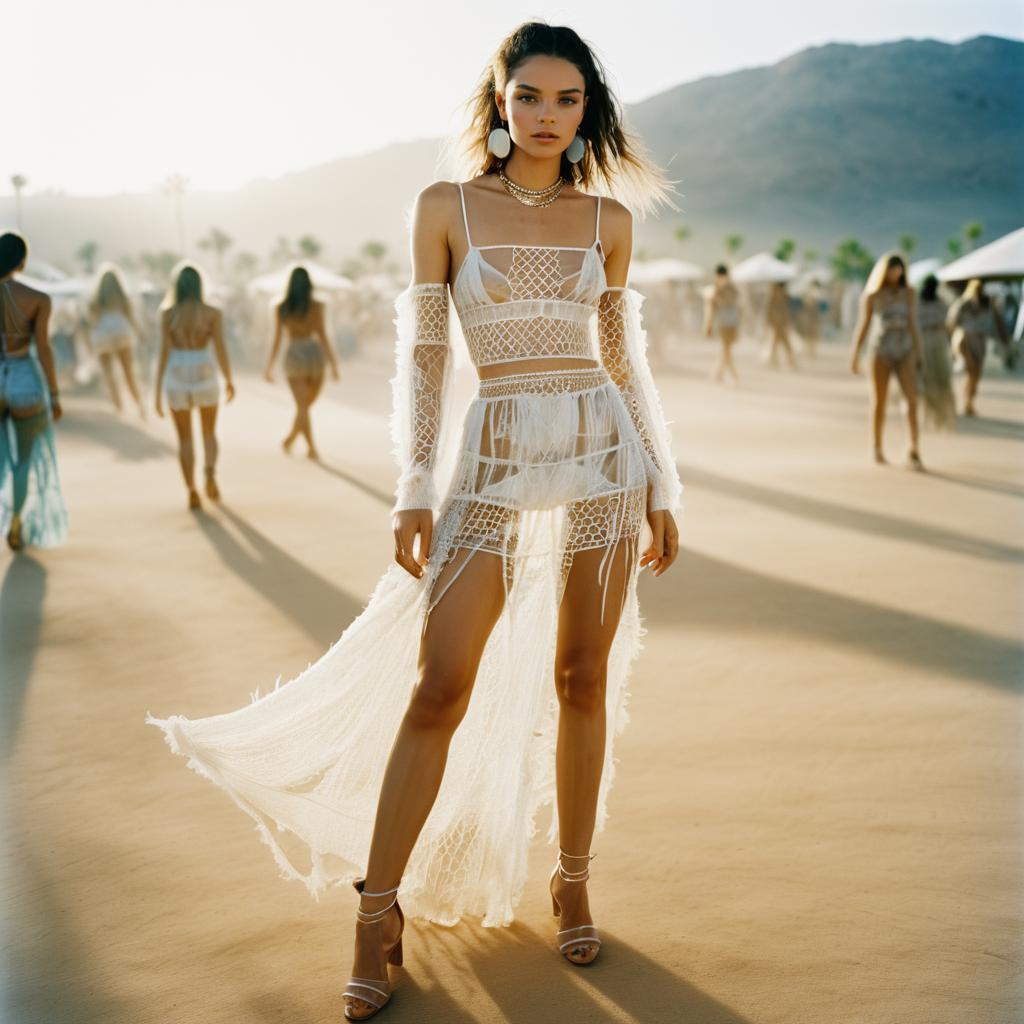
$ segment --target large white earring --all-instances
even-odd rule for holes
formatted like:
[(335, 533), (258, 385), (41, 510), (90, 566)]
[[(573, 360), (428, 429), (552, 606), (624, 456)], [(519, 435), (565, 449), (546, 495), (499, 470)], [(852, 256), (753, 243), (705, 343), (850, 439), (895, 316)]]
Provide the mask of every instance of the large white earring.
[(574, 164), (578, 163), (583, 157), (585, 153), (585, 140), (577, 133), (567, 149), (565, 154), (568, 161)]
[(499, 159), (503, 159), (509, 155), (511, 148), (512, 141), (509, 133), (504, 127), (500, 126), (491, 131), (488, 137), (487, 147), (489, 152)]

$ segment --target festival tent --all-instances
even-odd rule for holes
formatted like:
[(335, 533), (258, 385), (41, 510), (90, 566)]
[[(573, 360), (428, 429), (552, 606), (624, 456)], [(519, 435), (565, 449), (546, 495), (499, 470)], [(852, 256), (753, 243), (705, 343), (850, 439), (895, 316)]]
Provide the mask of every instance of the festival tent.
[(692, 281), (704, 279), (705, 274), (703, 269), (695, 264), (680, 259), (670, 258), (664, 258), (648, 261), (632, 261), (629, 271), (630, 283), (641, 284), (653, 284), (672, 281)]
[(793, 265), (777, 259), (768, 252), (762, 252), (748, 258), (732, 269), (731, 274), (733, 280), (738, 283), (766, 283), (787, 282), (793, 279), (797, 273), (797, 268)]
[(251, 293), (278, 295), (283, 294), (290, 274), (295, 267), (302, 266), (308, 271), (315, 289), (331, 292), (350, 290), (354, 284), (349, 278), (336, 274), (324, 267), (311, 261), (303, 260), (294, 262), (281, 269), (257, 278), (249, 282), (246, 289)]
[(942, 281), (965, 281), (973, 278), (990, 279), (1013, 279), (1024, 278), (1024, 228), (1020, 228), (947, 264), (936, 274)]

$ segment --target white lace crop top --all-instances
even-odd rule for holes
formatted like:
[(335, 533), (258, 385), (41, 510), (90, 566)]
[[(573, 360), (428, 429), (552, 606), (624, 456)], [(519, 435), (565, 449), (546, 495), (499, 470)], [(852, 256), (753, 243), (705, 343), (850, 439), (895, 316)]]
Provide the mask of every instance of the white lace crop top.
[[(607, 285), (600, 239), (601, 198), (597, 197), (593, 242), (589, 247), (506, 244), (478, 246), (473, 243), (462, 184), (458, 185), (468, 250), (451, 286), (451, 295), (474, 367), (527, 360), (577, 358), (601, 362), (620, 391), (644, 445), (653, 492), (653, 508), (677, 509), (681, 490), (664, 419), (646, 360), (644, 334), (639, 317), (640, 296), (629, 289)], [(396, 457), (401, 470), (394, 510), (438, 507), (432, 474), (451, 388), (452, 366), (449, 350), (449, 285), (442, 283), (413, 284), (396, 299), (397, 354), (392, 431)]]

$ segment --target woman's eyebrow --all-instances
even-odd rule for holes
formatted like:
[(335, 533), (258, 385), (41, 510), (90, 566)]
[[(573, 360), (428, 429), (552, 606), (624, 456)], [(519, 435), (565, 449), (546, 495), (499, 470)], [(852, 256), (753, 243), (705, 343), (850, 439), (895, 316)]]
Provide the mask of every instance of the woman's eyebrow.
[[(525, 83), (520, 83), (515, 87), (537, 93), (541, 93), (543, 91), (539, 88)], [(558, 91), (559, 95), (575, 93), (582, 93), (582, 89), (575, 87), (559, 90)]]

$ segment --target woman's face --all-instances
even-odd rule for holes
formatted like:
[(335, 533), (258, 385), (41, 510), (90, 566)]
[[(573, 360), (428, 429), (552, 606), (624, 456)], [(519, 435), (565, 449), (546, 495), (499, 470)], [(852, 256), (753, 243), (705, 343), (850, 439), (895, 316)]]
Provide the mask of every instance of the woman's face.
[(496, 102), (501, 118), (508, 122), (508, 129), (515, 145), (534, 157), (541, 158), (561, 155), (573, 141), (583, 117), (585, 101), (583, 76), (575, 65), (563, 59), (547, 56), (535, 56), (523, 63), (510, 76), (503, 93), (496, 93)]
[(885, 279), (886, 283), (891, 286), (897, 286), (904, 272), (904, 267), (900, 264), (896, 263), (887, 267)]

